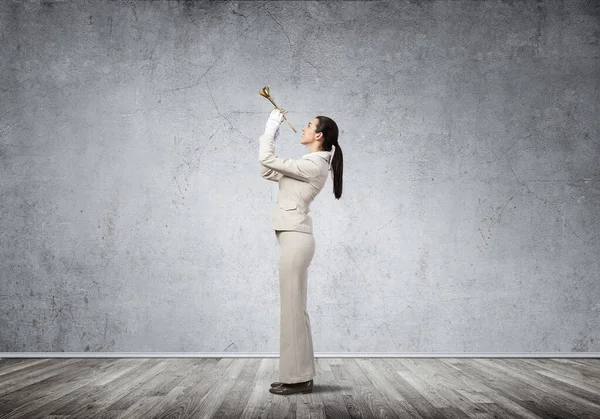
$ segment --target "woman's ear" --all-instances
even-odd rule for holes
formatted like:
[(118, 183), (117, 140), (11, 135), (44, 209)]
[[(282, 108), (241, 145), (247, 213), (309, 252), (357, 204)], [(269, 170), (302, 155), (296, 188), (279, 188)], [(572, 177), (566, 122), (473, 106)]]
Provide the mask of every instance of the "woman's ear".
[(322, 132), (319, 132), (315, 134), (315, 139), (319, 141), (322, 141), (323, 137), (323, 136)]

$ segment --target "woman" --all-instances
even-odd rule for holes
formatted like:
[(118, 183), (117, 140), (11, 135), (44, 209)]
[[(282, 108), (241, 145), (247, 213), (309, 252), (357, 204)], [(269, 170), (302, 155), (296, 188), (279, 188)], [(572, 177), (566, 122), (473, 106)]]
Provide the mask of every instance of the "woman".
[[(281, 250), (279, 276), (281, 309), (280, 310), (280, 357), (279, 382), (272, 383), (269, 391), (276, 394), (311, 393), (315, 374), (315, 366), (310, 321), (307, 309), (307, 279), (308, 269), (315, 252), (315, 243), (312, 231), (312, 219), (309, 213), (310, 204), (325, 185), (330, 169), (333, 176), (333, 191), (336, 199), (341, 198), (342, 190), (343, 158), (342, 151), (338, 144), (338, 127), (332, 119), (324, 116), (317, 116), (304, 127), (300, 142), (306, 146), (309, 152), (300, 159), (281, 158), (274, 155), (274, 143), (279, 134), (279, 129), (285, 113), (274, 108), (269, 117), (264, 134), (260, 137), (259, 162), (262, 177), (279, 183), (278, 201), (270, 217), (270, 226), (275, 232)], [(332, 146), (336, 148), (332, 154)]]

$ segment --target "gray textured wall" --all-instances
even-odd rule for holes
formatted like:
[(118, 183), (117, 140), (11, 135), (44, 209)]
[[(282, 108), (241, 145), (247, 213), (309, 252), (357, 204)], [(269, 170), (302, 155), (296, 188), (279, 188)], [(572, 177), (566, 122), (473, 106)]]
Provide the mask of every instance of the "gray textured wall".
[[(272, 105), (256, 94), (266, 83), (298, 129), (319, 113), (338, 121), (345, 158), (344, 194), (339, 202), (333, 198), (331, 179), (312, 205), (317, 251), (309, 271), (309, 306), (316, 352), (343, 351), (437, 352), (600, 351), (600, 123), (600, 7), (596, 1), (259, 2), (196, 2), (0, 1), (0, 264), (0, 351), (279, 351), (278, 244), (267, 222), (276, 199), (277, 184), (261, 179), (258, 170), (258, 140)], [(285, 124), (275, 152), (283, 157), (299, 157), (308, 151)]]

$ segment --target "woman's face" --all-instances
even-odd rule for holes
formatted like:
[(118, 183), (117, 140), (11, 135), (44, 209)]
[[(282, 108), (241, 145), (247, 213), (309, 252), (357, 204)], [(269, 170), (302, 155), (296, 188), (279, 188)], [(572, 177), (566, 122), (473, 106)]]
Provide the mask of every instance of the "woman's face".
[(320, 141), (322, 137), (322, 133), (316, 133), (315, 130), (319, 121), (318, 118), (314, 118), (314, 119), (307, 123), (307, 124), (302, 130), (302, 136), (300, 142), (303, 144), (309, 144), (313, 142), (318, 140)]

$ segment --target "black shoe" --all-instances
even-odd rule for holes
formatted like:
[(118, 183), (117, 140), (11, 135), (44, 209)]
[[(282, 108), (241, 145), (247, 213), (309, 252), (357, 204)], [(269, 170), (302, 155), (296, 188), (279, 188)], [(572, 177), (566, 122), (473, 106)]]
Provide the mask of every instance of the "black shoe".
[(276, 387), (273, 387), (269, 389), (270, 392), (275, 394), (286, 395), (298, 393), (312, 393), (313, 387), (313, 379), (305, 382), (288, 384), (284, 383)]
[[(271, 382), (271, 387), (277, 387), (282, 385), (286, 383), (280, 382), (273, 382), (272, 384)], [(293, 383), (296, 384), (303, 384), (301, 383)]]

